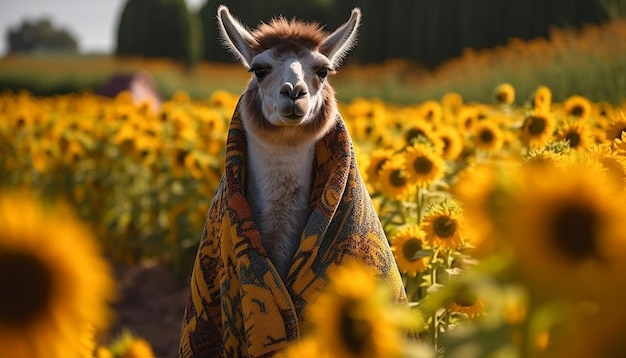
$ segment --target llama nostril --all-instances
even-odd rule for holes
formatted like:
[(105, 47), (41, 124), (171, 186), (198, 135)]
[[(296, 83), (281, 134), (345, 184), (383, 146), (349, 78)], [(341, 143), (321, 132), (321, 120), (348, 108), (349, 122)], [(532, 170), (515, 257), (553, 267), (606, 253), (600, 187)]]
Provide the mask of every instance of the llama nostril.
[(285, 82), (282, 86), (280, 92), (281, 94), (289, 96), (290, 98), (294, 100), (298, 98), (307, 94), (306, 90), (302, 85), (298, 84), (294, 86), (289, 82)]

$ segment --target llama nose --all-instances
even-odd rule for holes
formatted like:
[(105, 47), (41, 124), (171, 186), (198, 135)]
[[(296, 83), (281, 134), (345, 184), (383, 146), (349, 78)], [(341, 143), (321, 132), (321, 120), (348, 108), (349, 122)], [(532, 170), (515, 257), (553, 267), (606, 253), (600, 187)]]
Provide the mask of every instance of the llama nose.
[(306, 88), (302, 82), (298, 82), (295, 86), (291, 83), (289, 82), (285, 82), (282, 86), (280, 92), (283, 95), (285, 95), (294, 100), (307, 94)]

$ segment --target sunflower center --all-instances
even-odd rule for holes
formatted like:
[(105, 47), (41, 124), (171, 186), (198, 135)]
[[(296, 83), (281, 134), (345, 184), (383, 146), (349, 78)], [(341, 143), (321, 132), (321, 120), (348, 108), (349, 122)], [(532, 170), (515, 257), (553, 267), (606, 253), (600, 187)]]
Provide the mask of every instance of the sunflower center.
[(546, 120), (540, 117), (530, 117), (529, 120), (530, 122), (528, 126), (529, 133), (533, 135), (538, 135), (542, 133), (543, 133), (546, 128)]
[(469, 307), (473, 306), (476, 302), (478, 298), (476, 294), (469, 289), (465, 289), (461, 288), (454, 298), (454, 302), (458, 305), (464, 307)]
[(392, 186), (400, 188), (406, 185), (406, 180), (401, 170), (394, 170), (391, 174), (389, 180), (390, 178), (390, 183)]
[(433, 225), (434, 231), (437, 236), (441, 238), (447, 238), (454, 235), (456, 228), (456, 221), (448, 216), (440, 216), (435, 220)]
[(377, 163), (375, 171), (377, 173), (379, 173), (383, 166), (388, 160), (389, 159), (383, 158)]
[(556, 212), (551, 225), (552, 234), (556, 245), (568, 255), (576, 260), (587, 258), (597, 253), (597, 240), (596, 229), (599, 221), (598, 213), (593, 211), (589, 208), (578, 205), (565, 206)]
[(47, 267), (36, 257), (27, 253), (9, 253), (5, 252), (0, 254), (0, 300), (0, 322), (9, 325), (26, 324), (47, 309), (52, 295), (52, 276)]
[(429, 158), (422, 156), (417, 158), (413, 161), (413, 167), (416, 173), (421, 174), (428, 174), (432, 171), (433, 167), (433, 163), (432, 162)]
[(446, 137), (442, 137), (441, 139), (444, 145), (443, 148), (443, 152), (446, 153), (450, 147), (451, 146), (451, 142), (450, 138)]
[(341, 316), (339, 321), (341, 338), (342, 337), (345, 344), (349, 351), (357, 355), (362, 355), (365, 351), (372, 334), (372, 328), (369, 322), (360, 317), (356, 314), (354, 306), (346, 304), (346, 305), (340, 314)]
[(479, 137), (481, 142), (486, 143), (491, 143), (494, 139), (495, 138), (494, 133), (490, 130), (486, 129), (481, 131)]
[(569, 141), (570, 148), (577, 148), (580, 143), (581, 138), (579, 133), (575, 132), (569, 132), (565, 137), (566, 140)]
[(584, 113), (584, 110), (582, 106), (578, 106), (578, 105), (571, 108), (570, 113), (570, 114), (577, 117), (581, 117)]
[(501, 103), (508, 103), (510, 98), (508, 93), (505, 91), (499, 91), (496, 96), (496, 100)]
[(616, 135), (615, 139), (621, 139), (622, 134), (625, 133), (626, 133), (626, 127), (623, 128), (617, 132), (617, 137)]
[(415, 255), (423, 248), (422, 243), (422, 241), (416, 238), (410, 238), (410, 239), (406, 241), (402, 248), (404, 257), (408, 260), (411, 261), (415, 261)]
[(422, 129), (418, 128), (411, 128), (406, 132), (405, 137), (406, 142), (410, 144), (411, 143), (420, 136), (426, 137), (426, 133)]
[(182, 150), (178, 152), (176, 156), (176, 162), (181, 165), (184, 165), (185, 163), (185, 159), (189, 153), (189, 151), (183, 150)]

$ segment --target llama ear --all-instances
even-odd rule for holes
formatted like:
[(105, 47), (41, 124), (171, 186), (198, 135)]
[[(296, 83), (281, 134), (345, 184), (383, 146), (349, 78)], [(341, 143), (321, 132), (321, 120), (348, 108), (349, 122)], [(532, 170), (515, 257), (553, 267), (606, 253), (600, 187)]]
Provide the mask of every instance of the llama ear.
[(357, 30), (360, 23), (361, 16), (361, 12), (359, 8), (354, 8), (348, 21), (337, 29), (324, 40), (320, 47), (320, 52), (329, 58), (332, 68), (337, 68), (343, 59), (354, 46), (356, 42)]
[(250, 68), (251, 61), (254, 56), (253, 46), (257, 44), (256, 40), (246, 28), (237, 20), (231, 15), (227, 7), (222, 4), (217, 11), (217, 15), (218, 23), (221, 34), (223, 44), (227, 48), (239, 59), (246, 68)]

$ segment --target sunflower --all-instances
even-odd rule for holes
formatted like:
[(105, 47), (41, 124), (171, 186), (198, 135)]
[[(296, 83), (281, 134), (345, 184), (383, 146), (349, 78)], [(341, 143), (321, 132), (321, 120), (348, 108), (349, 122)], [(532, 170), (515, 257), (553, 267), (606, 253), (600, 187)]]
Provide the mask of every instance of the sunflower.
[(422, 118), (428, 122), (433, 123), (437, 123), (441, 120), (443, 111), (440, 103), (434, 100), (430, 100), (421, 104), (419, 108), (420, 116)]
[(453, 161), (457, 159), (463, 150), (463, 139), (455, 127), (446, 125), (439, 128), (435, 133), (435, 134), (443, 144), (442, 153), (441, 155), (443, 159)]
[(499, 150), (502, 146), (504, 142), (504, 137), (502, 131), (497, 124), (491, 121), (487, 120), (481, 120), (473, 127), (474, 141), (477, 149), (494, 152)]
[(468, 106), (464, 106), (460, 108), (459, 107), (456, 118), (457, 124), (459, 131), (462, 135), (470, 132), (473, 128), (478, 119), (477, 116), (477, 112), (475, 108)]
[(589, 151), (589, 155), (594, 164), (599, 164), (604, 170), (605, 177), (607, 180), (607, 184), (611, 185), (615, 193), (616, 192), (626, 193), (626, 158), (616, 154), (618, 153), (613, 152), (607, 147), (596, 147)]
[(114, 357), (121, 358), (155, 358), (155, 355), (149, 342), (143, 338), (135, 335), (126, 329), (117, 336), (109, 348), (109, 354)]
[(109, 313), (107, 302), (112, 298), (114, 286), (107, 263), (101, 256), (95, 245), (93, 234), (84, 226), (64, 207), (44, 209), (30, 194), (24, 193), (0, 194), (0, 285), (0, 357), (78, 357), (84, 354), (84, 338), (87, 327), (92, 327), (97, 331), (106, 327)]
[(496, 87), (495, 92), (495, 99), (497, 103), (509, 105), (513, 103), (515, 99), (515, 88), (511, 84), (507, 83), (502, 83)]
[(392, 199), (399, 200), (406, 198), (410, 190), (410, 186), (406, 172), (404, 168), (405, 164), (403, 158), (399, 156), (394, 156), (384, 163), (379, 174), (378, 187), (383, 194)]
[(142, 338), (135, 338), (128, 346), (126, 350), (119, 358), (155, 358), (155, 355), (150, 344), (146, 340)]
[(471, 319), (478, 317), (484, 314), (486, 309), (485, 301), (481, 298), (479, 296), (475, 289), (474, 289), (467, 284), (463, 284), (463, 283), (453, 288), (453, 293), (447, 306), (448, 310), (455, 313), (459, 313), (464, 315)]
[(434, 148), (437, 153), (441, 153), (443, 149), (444, 144), (434, 132), (432, 125), (426, 122), (417, 122), (407, 129), (404, 134), (406, 147), (422, 141), (427, 141)]
[(391, 247), (397, 264), (400, 271), (405, 274), (415, 276), (420, 272), (425, 270), (430, 260), (430, 256), (421, 256), (416, 258), (416, 254), (417, 254), (426, 249), (425, 238), (425, 233), (420, 229), (418, 225), (412, 225), (400, 229), (391, 239)]
[(605, 130), (606, 134), (606, 138), (610, 141), (613, 141), (617, 139), (621, 139), (623, 133), (626, 133), (626, 111), (622, 110), (623, 111), (616, 111), (611, 117), (608, 125)]
[(616, 139), (614, 140), (612, 144), (613, 149), (618, 155), (622, 156), (626, 156), (626, 132), (622, 132), (621, 137), (622, 138)]
[(444, 94), (441, 100), (441, 103), (444, 110), (448, 110), (452, 112), (452, 113), (456, 113), (463, 105), (463, 97), (459, 93), (453, 92), (449, 92)]
[(564, 124), (564, 126), (558, 130), (556, 137), (557, 140), (567, 141), (570, 148), (576, 150), (580, 150), (586, 148), (594, 143), (591, 130), (585, 121), (569, 121)]
[(418, 143), (408, 148), (404, 153), (407, 177), (409, 182), (423, 188), (427, 187), (435, 181), (443, 177), (445, 173), (445, 162), (439, 155), (434, 152), (432, 148), (424, 144), (420, 144)]
[(556, 125), (554, 118), (550, 113), (534, 113), (525, 118), (522, 128), (521, 136), (526, 144), (532, 147), (542, 147), (552, 140), (553, 135)]
[(523, 275), (529, 282), (547, 292), (555, 291), (581, 294), (588, 294), (605, 290), (612, 285), (608, 280), (618, 274), (616, 270), (624, 260), (625, 246), (623, 227), (626, 217), (619, 200), (615, 200), (613, 190), (607, 185), (597, 169), (584, 165), (573, 164), (564, 168), (529, 166), (524, 168), (523, 179), (518, 182), (504, 220), (508, 240), (517, 257), (516, 261)]
[(573, 95), (565, 100), (563, 104), (564, 109), (567, 116), (572, 117), (576, 119), (585, 121), (589, 118), (591, 114), (592, 108), (591, 102), (586, 98), (582, 96), (578, 95)]
[(458, 205), (452, 201), (446, 200), (433, 204), (429, 206), (421, 224), (421, 227), (425, 233), (425, 239), (428, 244), (435, 248), (440, 248), (446, 250), (455, 250), (460, 248), (464, 245), (466, 232), (465, 233), (462, 211)]
[(374, 277), (365, 266), (355, 261), (338, 268), (329, 274), (331, 281), (326, 290), (306, 309), (305, 314), (312, 325), (312, 333), (321, 347), (331, 352), (333, 357), (341, 358), (372, 357), (397, 357), (401, 355), (403, 346), (406, 344), (407, 328), (411, 323), (407, 320), (407, 313), (404, 307), (393, 304), (389, 290)]
[(370, 183), (374, 183), (378, 181), (380, 173), (382, 167), (393, 155), (393, 150), (387, 149), (374, 149), (369, 156), (369, 163), (367, 164), (366, 175), (367, 181)]
[(488, 253), (493, 250), (497, 242), (501, 228), (502, 213), (510, 199), (510, 191), (517, 179), (517, 167), (489, 165), (479, 165), (470, 167), (460, 172), (456, 181), (452, 187), (453, 197), (462, 205), (465, 222), (472, 224), (464, 227), (467, 232), (467, 241), (481, 251)]
[(539, 113), (545, 113), (549, 112), (552, 100), (552, 92), (548, 87), (544, 86), (540, 86), (535, 92), (532, 101), (532, 106), (535, 111)]

